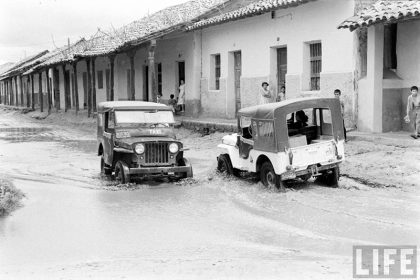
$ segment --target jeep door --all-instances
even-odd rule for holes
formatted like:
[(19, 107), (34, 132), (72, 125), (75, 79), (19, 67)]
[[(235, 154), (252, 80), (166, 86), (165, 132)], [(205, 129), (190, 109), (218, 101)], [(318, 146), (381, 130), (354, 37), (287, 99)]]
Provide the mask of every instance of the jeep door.
[(253, 148), (254, 144), (253, 135), (253, 128), (251, 124), (251, 117), (241, 116), (239, 120), (239, 128), (238, 143), (239, 153), (241, 158), (246, 159), (249, 157), (249, 153)]

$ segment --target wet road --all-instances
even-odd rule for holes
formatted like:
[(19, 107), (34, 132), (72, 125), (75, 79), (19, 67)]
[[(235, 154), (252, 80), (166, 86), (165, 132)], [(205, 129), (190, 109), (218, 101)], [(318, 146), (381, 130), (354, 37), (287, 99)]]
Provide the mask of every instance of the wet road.
[(216, 152), (214, 148), (219, 136), (200, 137), (184, 131), (180, 132), (186, 144), (192, 148), (187, 154), (194, 167), (195, 179), (177, 184), (165, 182), (144, 182), (127, 186), (117, 186), (112, 180), (100, 176), (94, 135), (75, 129), (16, 120), (13, 115), (2, 115), (0, 122), (0, 173), (7, 174), (26, 195), (24, 206), (8, 217), (0, 218), (0, 279), (76, 279), (87, 278), (110, 279), (126, 278), (165, 279), (277, 279), (281, 277), (288, 279), (350, 279), (352, 271), (352, 244), (419, 244), (419, 192), (412, 188), (373, 189), (345, 179), (339, 189), (331, 189), (313, 184), (296, 184), (285, 193), (276, 193), (251, 180), (227, 179), (214, 174)]

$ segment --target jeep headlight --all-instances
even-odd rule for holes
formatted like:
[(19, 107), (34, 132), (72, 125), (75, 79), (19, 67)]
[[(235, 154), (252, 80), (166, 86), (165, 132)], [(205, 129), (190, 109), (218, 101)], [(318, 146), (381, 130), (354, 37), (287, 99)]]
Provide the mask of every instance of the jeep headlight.
[(135, 148), (135, 152), (138, 154), (143, 154), (145, 150), (145, 146), (143, 144), (139, 143), (140, 144), (136, 144)]
[(169, 151), (172, 153), (177, 153), (179, 149), (178, 144), (174, 143), (171, 143), (169, 146)]

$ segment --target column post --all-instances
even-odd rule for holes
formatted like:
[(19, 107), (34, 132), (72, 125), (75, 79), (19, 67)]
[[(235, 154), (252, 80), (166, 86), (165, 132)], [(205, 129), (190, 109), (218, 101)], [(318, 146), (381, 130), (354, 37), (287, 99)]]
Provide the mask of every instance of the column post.
[(77, 60), (72, 63), (74, 79), (74, 84), (75, 100), (76, 114), (78, 113), (79, 109), (79, 102), (78, 87), (77, 70)]
[(382, 119), (383, 111), (382, 113), (383, 101), (383, 68), (384, 46), (384, 27), (382, 23), (377, 25), (373, 25), (368, 28), (367, 49), (367, 86), (366, 99), (363, 97), (363, 102), (369, 103), (368, 112), (363, 112), (363, 114), (368, 114), (368, 118), (364, 118), (368, 120), (368, 130), (375, 132), (382, 132)]
[(110, 64), (110, 93), (109, 100), (106, 101), (114, 101), (114, 71), (115, 55), (111, 55), (109, 56)]
[(52, 102), (51, 94), (51, 90), (49, 80), (49, 68), (47, 67), (45, 71), (46, 77), (47, 96), (48, 108), (48, 114), (52, 113), (51, 112)]
[(92, 116), (91, 115), (92, 109), (92, 85), (91, 68), (91, 62), (90, 58), (86, 58), (87, 70), (88, 94), (87, 99), (88, 113), (88, 117)]
[(30, 74), (31, 80), (31, 86), (32, 94), (31, 92), (32, 96), (31, 101), (32, 109), (35, 110), (35, 99), (34, 84), (34, 74), (32, 73)]
[(95, 62), (96, 58), (94, 57), (91, 59), (92, 63), (92, 111), (95, 112), (96, 112), (96, 75)]
[(148, 51), (148, 64), (149, 76), (148, 74), (149, 82), (148, 80), (149, 88), (149, 98), (152, 102), (156, 102), (157, 100), (157, 85), (155, 67), (155, 63), (154, 59), (156, 44), (156, 40), (152, 40), (151, 39), (150, 44)]
[(39, 99), (40, 107), (40, 111), (43, 112), (43, 101), (42, 84), (42, 71), (39, 71), (38, 74), (39, 78), (38, 76), (39, 82)]
[(135, 100), (135, 71), (134, 60), (136, 52), (136, 49), (134, 49), (127, 52), (127, 56), (129, 57), (130, 63), (130, 100)]

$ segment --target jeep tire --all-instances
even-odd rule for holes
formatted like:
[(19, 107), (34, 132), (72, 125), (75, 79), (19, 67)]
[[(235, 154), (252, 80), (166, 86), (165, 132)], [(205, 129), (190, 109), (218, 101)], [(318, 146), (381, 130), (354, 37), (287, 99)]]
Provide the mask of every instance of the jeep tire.
[(274, 187), (279, 190), (283, 192), (285, 191), (285, 185), (280, 176), (276, 174), (272, 165), (270, 161), (266, 161), (261, 165), (260, 172), (260, 178), (263, 185), (270, 188)]
[(323, 175), (325, 184), (329, 186), (329, 187), (336, 188), (338, 187), (338, 183), (340, 175), (340, 172), (339, 167), (335, 167), (329, 170)]
[(234, 168), (233, 167), (230, 158), (228, 154), (222, 154), (217, 158), (218, 162), (217, 167), (217, 171), (221, 173), (222, 174), (238, 176), (239, 174), (239, 170)]
[[(193, 177), (193, 173), (192, 168), (187, 172), (181, 172), (175, 174), (181, 179), (189, 178)], [(188, 159), (184, 158), (183, 158), (178, 162), (179, 166), (187, 166), (192, 167), (191, 166)]]
[(128, 171), (129, 169), (127, 164), (123, 161), (119, 161), (116, 163), (115, 170), (115, 178), (119, 183), (123, 184), (130, 183), (130, 175)]

